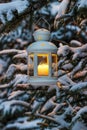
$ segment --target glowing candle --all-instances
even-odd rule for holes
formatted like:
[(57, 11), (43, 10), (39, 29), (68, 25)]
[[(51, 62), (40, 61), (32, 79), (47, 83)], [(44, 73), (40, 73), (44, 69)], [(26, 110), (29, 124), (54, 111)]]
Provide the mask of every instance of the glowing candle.
[(49, 68), (48, 64), (41, 64), (39, 65), (38, 66), (38, 76), (48, 76), (49, 74)]

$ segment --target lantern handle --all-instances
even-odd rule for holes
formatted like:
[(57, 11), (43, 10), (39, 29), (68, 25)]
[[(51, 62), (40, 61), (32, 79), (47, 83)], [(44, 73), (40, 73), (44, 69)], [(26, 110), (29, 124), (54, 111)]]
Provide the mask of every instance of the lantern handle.
[(50, 31), (51, 31), (51, 27), (47, 20), (42, 17), (38, 19), (36, 23), (37, 24), (41, 21), (39, 20), (43, 20), (46, 24), (47, 23), (49, 30)]

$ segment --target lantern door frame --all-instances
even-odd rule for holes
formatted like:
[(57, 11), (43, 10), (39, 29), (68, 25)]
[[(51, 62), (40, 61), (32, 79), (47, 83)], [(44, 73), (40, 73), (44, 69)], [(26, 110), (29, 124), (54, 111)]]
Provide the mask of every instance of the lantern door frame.
[[(51, 78), (51, 77), (55, 79), (57, 77), (53, 76), (52, 75), (52, 54), (55, 54), (56, 58), (56, 64), (57, 62), (57, 58), (58, 58), (56, 53), (54, 52), (48, 52), (50, 53), (46, 52), (32, 52), (28, 53), (28, 72), (29, 78)], [(47, 60), (49, 67), (49, 72), (48, 76), (38, 76), (38, 55), (44, 55), (44, 54), (48, 55), (48, 59), (47, 57), (48, 62)], [(33, 60), (34, 66), (34, 72), (33, 76), (30, 76), (29, 73), (29, 63), (30, 65), (29, 61), (29, 57), (30, 55), (33, 55), (34, 60), (33, 58), (34, 62)]]

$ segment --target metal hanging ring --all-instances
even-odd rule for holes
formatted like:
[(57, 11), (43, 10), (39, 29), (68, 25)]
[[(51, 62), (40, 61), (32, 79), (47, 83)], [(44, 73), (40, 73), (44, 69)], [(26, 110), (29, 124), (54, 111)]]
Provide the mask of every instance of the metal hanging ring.
[(36, 24), (37, 24), (42, 20), (46, 23), (47, 23), (49, 31), (51, 31), (51, 27), (47, 20), (42, 17), (41, 18), (37, 20)]

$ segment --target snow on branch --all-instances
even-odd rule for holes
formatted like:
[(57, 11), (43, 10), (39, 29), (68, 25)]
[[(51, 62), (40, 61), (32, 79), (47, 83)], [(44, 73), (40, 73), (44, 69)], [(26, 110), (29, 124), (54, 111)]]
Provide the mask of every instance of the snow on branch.
[[(26, 0), (20, 0), (11, 2), (7, 3), (4, 3), (0, 4), (0, 33), (4, 32), (6, 29), (7, 27), (9, 31), (10, 30), (12, 29), (12, 23), (16, 23), (15, 22), (20, 20), (17, 20), (22, 18), (20, 17), (24, 17), (24, 15), (28, 14), (30, 10), (29, 11), (30, 7), (30, 3)], [(15, 24), (14, 25), (15, 27)]]
[(63, 15), (66, 13), (68, 6), (70, 2), (70, 0), (63, 0), (60, 4), (59, 6), (58, 13), (55, 19), (54, 23), (54, 27), (58, 26), (55, 24), (57, 24), (57, 20)]
[(81, 82), (83, 83), (78, 83), (72, 86), (70, 90), (71, 92), (75, 92), (80, 91), (84, 89), (87, 89), (87, 82)]
[(73, 124), (78, 118), (80, 118), (82, 115), (87, 114), (87, 106), (85, 106), (79, 110), (76, 115), (72, 120)]
[(21, 50), (13, 49), (5, 49), (7, 50), (2, 50), (0, 53), (0, 55), (7, 54), (14, 54), (26, 52), (25, 50)]
[(78, 8), (78, 12), (81, 11), (87, 11), (87, 0), (79, 0), (77, 4)]

